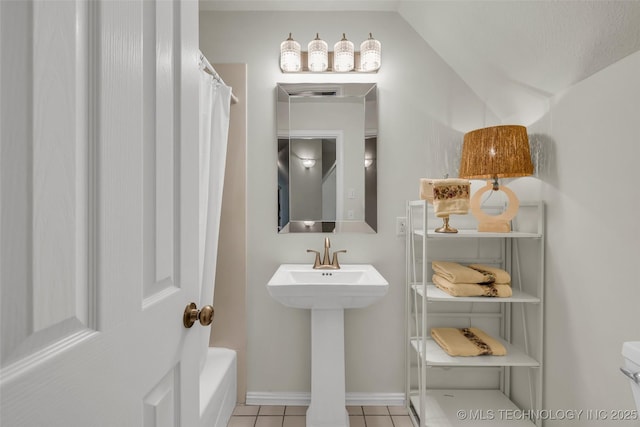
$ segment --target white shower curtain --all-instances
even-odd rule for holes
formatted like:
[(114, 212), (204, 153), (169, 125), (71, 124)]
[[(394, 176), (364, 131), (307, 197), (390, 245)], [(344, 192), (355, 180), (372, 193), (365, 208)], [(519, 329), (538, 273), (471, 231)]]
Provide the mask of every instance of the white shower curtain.
[[(230, 110), (231, 88), (221, 83), (203, 70), (201, 65), (200, 78), (200, 157), (199, 235), (200, 300), (198, 307), (213, 303), (215, 282), (222, 200), (226, 159)], [(202, 371), (209, 342), (210, 328), (198, 328), (201, 336), (200, 350), (201, 352), (200, 365)]]

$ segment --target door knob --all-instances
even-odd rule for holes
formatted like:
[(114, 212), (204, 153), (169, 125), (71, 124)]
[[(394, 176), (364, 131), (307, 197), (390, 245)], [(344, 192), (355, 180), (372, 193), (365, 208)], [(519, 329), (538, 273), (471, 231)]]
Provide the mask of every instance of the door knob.
[(183, 317), (183, 323), (186, 328), (191, 328), (197, 320), (204, 326), (207, 326), (211, 324), (214, 316), (214, 308), (210, 305), (206, 305), (200, 310), (197, 309), (197, 305), (192, 302), (186, 306)]

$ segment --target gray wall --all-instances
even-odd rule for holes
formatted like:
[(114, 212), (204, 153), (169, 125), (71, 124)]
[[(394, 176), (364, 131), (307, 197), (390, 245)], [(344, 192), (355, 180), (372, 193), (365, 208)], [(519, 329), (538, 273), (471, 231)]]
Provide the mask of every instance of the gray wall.
[[(321, 249), (323, 236), (319, 234), (276, 234), (276, 82), (377, 82), (379, 94), (378, 183), (378, 234), (331, 234), (332, 248), (349, 250), (342, 258), (343, 263), (372, 263), (391, 282), (390, 291), (382, 301), (368, 308), (347, 311), (345, 318), (347, 388), (349, 392), (384, 393), (402, 393), (404, 389), (404, 239), (395, 235), (395, 217), (404, 215), (405, 200), (418, 198), (418, 178), (442, 173), (429, 163), (432, 148), (461, 143), (462, 132), (484, 125), (485, 118), (493, 116), (462, 81), (396, 13), (272, 13), (250, 12), (201, 12), (201, 51), (213, 62), (248, 63), (248, 84), (247, 235), (248, 245), (247, 276), (248, 392), (302, 392), (310, 390), (310, 312), (283, 307), (268, 295), (265, 285), (280, 263), (309, 263), (314, 260), (306, 252), (306, 248)], [(358, 44), (371, 30), (383, 44), (383, 65), (378, 74), (351, 75), (283, 74), (279, 68), (279, 46), (289, 32), (304, 45), (318, 32), (332, 45), (343, 31)]]
[[(623, 342), (640, 340), (638, 305), (640, 298), (640, 284), (635, 269), (640, 258), (640, 226), (637, 218), (640, 210), (640, 190), (638, 186), (637, 169), (640, 156), (640, 81), (640, 51), (576, 85), (553, 99), (549, 113), (528, 129), (536, 135), (535, 142), (543, 147), (539, 167), (543, 184), (542, 195), (547, 204), (546, 299), (546, 333), (545, 408), (600, 409), (604, 410), (635, 409), (628, 381), (617, 369), (622, 364), (621, 347)], [(622, 424), (609, 420), (596, 423), (600, 426)], [(568, 425), (567, 421), (554, 421), (546, 425)]]
[[(307, 391), (309, 387), (309, 313), (280, 306), (267, 295), (265, 284), (280, 262), (311, 262), (304, 249), (321, 247), (321, 235), (277, 235), (275, 221), (276, 201), (275, 82), (377, 81), (380, 97), (380, 129), (378, 161), (379, 203), (379, 233), (375, 235), (331, 235), (335, 248), (348, 248), (344, 262), (372, 262), (392, 284), (388, 297), (370, 308), (348, 312), (346, 318), (348, 391), (373, 392), (403, 391), (404, 241), (394, 235), (395, 216), (404, 216), (404, 200), (417, 198), (418, 177), (437, 177), (447, 172), (455, 177), (457, 165), (450, 154), (466, 130), (497, 124), (494, 116), (458, 77), (396, 13), (229, 13), (207, 12), (201, 14), (201, 49), (210, 59), (219, 62), (246, 62), (249, 69), (248, 212), (247, 312), (249, 356), (248, 391)], [(616, 368), (621, 364), (620, 347), (624, 340), (639, 340), (637, 308), (640, 288), (632, 267), (640, 256), (639, 193), (634, 171), (640, 154), (640, 133), (638, 125), (640, 57), (639, 52), (587, 79), (551, 101), (548, 114), (529, 126), (538, 162), (538, 177), (516, 180), (509, 184), (523, 201), (542, 197), (547, 203), (545, 382), (543, 407), (566, 409), (631, 409), (633, 405), (628, 384)], [(318, 32), (330, 43), (343, 31), (354, 40), (370, 31), (383, 43), (383, 67), (377, 75), (284, 75), (278, 69), (278, 46), (290, 30), (303, 45)], [(565, 425), (569, 422), (549, 421), (546, 425)]]

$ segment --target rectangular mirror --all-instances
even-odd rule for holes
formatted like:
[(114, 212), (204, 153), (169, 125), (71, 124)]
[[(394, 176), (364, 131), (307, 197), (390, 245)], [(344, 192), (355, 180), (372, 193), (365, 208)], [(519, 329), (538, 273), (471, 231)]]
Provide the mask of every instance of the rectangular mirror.
[(377, 232), (377, 136), (378, 122), (376, 85), (371, 83), (319, 84), (291, 84), (279, 83), (277, 87), (278, 209), (278, 232), (352, 232), (373, 233)]

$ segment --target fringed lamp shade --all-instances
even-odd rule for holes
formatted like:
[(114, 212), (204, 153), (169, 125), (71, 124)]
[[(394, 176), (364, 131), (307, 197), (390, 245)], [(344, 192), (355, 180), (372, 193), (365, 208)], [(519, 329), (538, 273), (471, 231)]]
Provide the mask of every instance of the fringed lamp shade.
[[(505, 186), (499, 186), (498, 182), (499, 178), (530, 176), (533, 172), (527, 133), (525, 126), (511, 125), (504, 125), (475, 130), (465, 134), (462, 152), (459, 176), (466, 179), (477, 178), (493, 179), (488, 181), (486, 186), (476, 191), (470, 202), (471, 213), (478, 219), (478, 232), (511, 232), (511, 221), (517, 213), (519, 206), (519, 202), (515, 193)], [(481, 197), (485, 192), (503, 190), (508, 199), (508, 206), (506, 210), (497, 216), (489, 216), (481, 210)]]
[(465, 134), (460, 165), (459, 178), (478, 178), (495, 179), (499, 178), (528, 176), (533, 173), (529, 144), (526, 127), (517, 125), (503, 125), (474, 130)]

